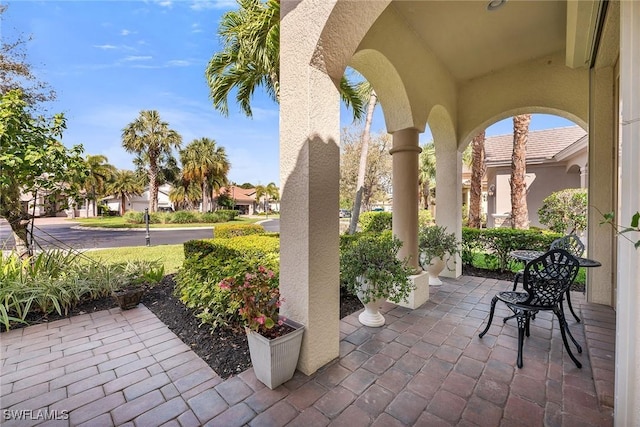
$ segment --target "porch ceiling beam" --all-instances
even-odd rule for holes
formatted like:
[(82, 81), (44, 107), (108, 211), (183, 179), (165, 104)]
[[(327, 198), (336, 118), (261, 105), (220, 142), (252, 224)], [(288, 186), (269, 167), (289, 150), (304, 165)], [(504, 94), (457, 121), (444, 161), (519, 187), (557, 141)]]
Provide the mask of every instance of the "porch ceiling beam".
[(566, 66), (574, 68), (588, 67), (595, 52), (597, 35), (600, 30), (599, 20), (605, 9), (605, 1), (586, 1), (568, 0), (567, 5), (566, 55)]

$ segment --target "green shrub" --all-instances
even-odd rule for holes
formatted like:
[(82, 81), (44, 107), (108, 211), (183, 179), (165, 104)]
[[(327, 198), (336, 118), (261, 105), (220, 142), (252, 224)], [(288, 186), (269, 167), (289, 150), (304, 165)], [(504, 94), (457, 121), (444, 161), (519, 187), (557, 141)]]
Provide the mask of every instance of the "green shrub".
[(264, 227), (258, 224), (223, 224), (215, 227), (214, 232), (214, 237), (219, 238), (231, 238), (240, 236), (244, 236), (256, 234), (261, 234), (265, 233)]
[(430, 211), (424, 209), (420, 209), (418, 212), (418, 223), (419, 227), (429, 226), (434, 224), (434, 221)]
[(241, 213), (237, 210), (225, 210), (221, 209), (214, 212), (221, 218), (221, 222), (225, 222), (232, 221)]
[(200, 218), (203, 223), (210, 223), (225, 222), (226, 220), (222, 218), (223, 217), (216, 212), (205, 212), (207, 213), (201, 213)]
[(209, 324), (213, 327), (226, 324), (233, 320), (238, 320), (237, 313), (237, 308), (229, 298), (227, 293), (220, 290), (217, 284), (227, 277), (233, 277), (240, 281), (246, 273), (256, 270), (260, 265), (279, 274), (279, 239), (277, 235), (259, 234), (230, 238), (209, 239), (205, 241), (191, 241), (185, 243), (185, 254), (186, 258), (182, 268), (176, 276), (176, 292), (180, 299), (189, 307), (199, 312), (198, 317), (205, 323)]
[(538, 209), (539, 220), (541, 223), (547, 225), (551, 230), (559, 233), (570, 234), (586, 229), (587, 223), (587, 189), (565, 189), (551, 194), (543, 200), (543, 205)]
[(123, 216), (123, 218), (127, 223), (136, 224), (140, 224), (144, 222), (144, 213), (131, 210), (126, 212)]
[(468, 228), (463, 228), (462, 234), (463, 238), (462, 257), (465, 263), (473, 259), (473, 255), (476, 251), (488, 254), (485, 260), (488, 264), (497, 265), (497, 269), (504, 271), (508, 270), (511, 262), (516, 262), (510, 257), (509, 253), (514, 250), (527, 249), (545, 251), (548, 249), (553, 240), (557, 239), (561, 234), (537, 230), (520, 230), (505, 228), (496, 228), (476, 230)]
[(392, 230), (392, 212), (363, 212), (359, 217), (359, 224), (362, 232), (381, 232), (385, 230)]
[(172, 223), (180, 224), (184, 224), (200, 222), (200, 213), (192, 211), (177, 211), (172, 213), (169, 220)]

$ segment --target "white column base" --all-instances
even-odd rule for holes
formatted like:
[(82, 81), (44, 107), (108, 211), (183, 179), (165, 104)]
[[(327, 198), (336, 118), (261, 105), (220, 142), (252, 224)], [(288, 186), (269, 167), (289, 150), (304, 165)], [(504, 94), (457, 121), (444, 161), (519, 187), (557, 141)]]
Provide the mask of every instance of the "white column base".
[(406, 308), (415, 309), (419, 308), (422, 305), (429, 300), (429, 275), (424, 271), (418, 274), (410, 276), (410, 279), (416, 287), (410, 294), (406, 300), (400, 301), (399, 305)]

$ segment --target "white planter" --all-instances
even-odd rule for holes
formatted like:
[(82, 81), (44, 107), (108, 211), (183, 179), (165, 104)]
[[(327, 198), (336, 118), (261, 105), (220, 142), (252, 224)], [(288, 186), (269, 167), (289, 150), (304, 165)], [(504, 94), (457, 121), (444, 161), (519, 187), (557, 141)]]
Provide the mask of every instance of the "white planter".
[[(359, 315), (358, 319), (363, 326), (378, 327), (385, 325), (385, 317), (380, 313), (380, 309), (386, 298), (379, 298), (374, 300), (370, 300), (368, 303), (364, 303), (363, 292), (359, 291), (356, 294), (364, 306), (364, 311)], [(368, 290), (369, 284), (367, 280), (360, 276), (357, 279), (362, 290)]]
[(427, 266), (426, 270), (429, 275), (429, 286), (438, 286), (442, 284), (442, 281), (438, 278), (439, 274), (443, 271), (446, 265), (444, 261), (440, 257), (436, 257), (431, 260), (431, 263)]
[(275, 338), (270, 340), (258, 333), (249, 329), (246, 329), (251, 360), (256, 377), (268, 387), (274, 389), (293, 377), (297, 364), (304, 330), (304, 326), (287, 318), (284, 323), (294, 328), (295, 330), (283, 336)]

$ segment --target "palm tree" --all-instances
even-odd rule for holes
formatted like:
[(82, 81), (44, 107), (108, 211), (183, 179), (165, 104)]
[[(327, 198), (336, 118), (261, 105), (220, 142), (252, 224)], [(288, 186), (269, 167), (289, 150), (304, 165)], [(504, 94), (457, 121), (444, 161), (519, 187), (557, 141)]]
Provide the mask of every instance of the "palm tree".
[(360, 157), (356, 188), (355, 200), (348, 233), (351, 234), (355, 233), (357, 227), (362, 201), (367, 164), (368, 152), (370, 141), (370, 131), (373, 115), (377, 101), (377, 96), (371, 85), (366, 80), (357, 85), (357, 93), (361, 99), (368, 99), (367, 113), (364, 127), (362, 135), (362, 140)]
[(481, 228), (481, 211), (482, 189), (482, 179), (486, 171), (485, 156), (485, 132), (484, 130), (473, 138), (472, 143), (472, 158), (471, 169), (470, 192), (470, 201), (468, 226), (474, 228)]
[[(264, 86), (267, 93), (273, 101), (279, 102), (279, 62), (280, 0), (238, 0), (239, 9), (225, 13), (217, 30), (222, 40), (223, 50), (213, 55), (204, 73), (210, 89), (210, 95), (214, 108), (224, 115), (228, 115), (228, 97), (232, 91), (236, 90), (236, 101), (246, 116), (252, 117), (252, 110), (250, 104), (253, 92), (257, 87)], [(354, 89), (343, 75), (339, 89), (342, 100), (353, 112), (354, 120), (361, 118), (364, 113), (362, 99), (358, 97)]]
[(433, 141), (429, 141), (421, 146), (422, 151), (419, 156), (419, 164), (418, 177), (423, 209), (429, 209), (429, 201), (431, 188), (431, 184), (435, 181), (436, 175), (436, 164), (435, 147)]
[(124, 215), (125, 212), (126, 200), (133, 196), (141, 195), (144, 191), (144, 186), (143, 184), (133, 171), (127, 170), (116, 170), (113, 181), (108, 184), (106, 188), (107, 192), (116, 196), (121, 199), (120, 208), (120, 214)]
[(104, 195), (106, 187), (108, 183), (114, 175), (117, 169), (112, 165), (108, 163), (108, 158), (103, 155), (87, 155), (86, 160), (88, 175), (83, 184), (86, 195), (86, 212), (88, 217), (89, 200), (93, 201), (93, 216), (97, 216), (96, 207), (96, 202), (99, 196)]
[(148, 164), (148, 168), (147, 172), (149, 181), (150, 201), (149, 199), (149, 212), (157, 212), (158, 194), (158, 186), (159, 162), (162, 157), (171, 153), (172, 148), (179, 148), (182, 141), (181, 136), (175, 131), (169, 128), (168, 123), (161, 120), (159, 113), (154, 110), (142, 110), (139, 114), (138, 118), (126, 126), (122, 133), (123, 146), (127, 152), (135, 153)]
[(268, 199), (268, 201), (273, 201), (277, 202), (279, 199), (279, 190), (277, 186), (274, 182), (270, 182), (266, 187), (266, 191)]
[(511, 209), (512, 228), (519, 229), (528, 229), (528, 212), (526, 194), (526, 184), (525, 180), (526, 172), (526, 146), (528, 139), (528, 135), (531, 118), (530, 114), (513, 116), (514, 130), (513, 149), (511, 165), (511, 177), (510, 181), (511, 191)]
[(185, 180), (180, 180), (179, 182), (175, 182), (168, 194), (170, 201), (179, 209), (192, 209), (197, 201), (201, 200), (202, 196), (201, 187), (194, 182), (192, 182)]
[(205, 212), (209, 211), (210, 202), (213, 198), (213, 190), (218, 189), (227, 182), (227, 176), (230, 166), (224, 147), (217, 147), (214, 140), (207, 138), (200, 138), (192, 141), (185, 149), (180, 152), (183, 169), (183, 177), (187, 180), (197, 183), (201, 186), (202, 203), (200, 211)]

